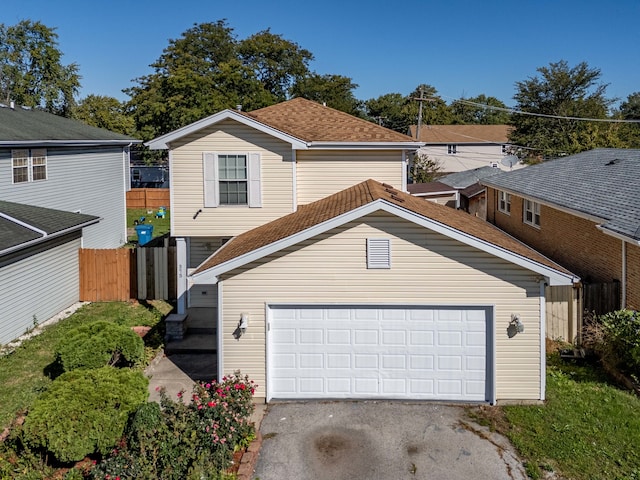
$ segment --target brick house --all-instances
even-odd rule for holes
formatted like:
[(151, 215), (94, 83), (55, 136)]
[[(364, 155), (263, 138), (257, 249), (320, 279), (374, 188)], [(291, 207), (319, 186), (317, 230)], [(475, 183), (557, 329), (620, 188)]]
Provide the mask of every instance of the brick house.
[(487, 220), (505, 231), (578, 274), (587, 283), (620, 282), (619, 306), (634, 309), (640, 309), (640, 208), (637, 199), (640, 188), (640, 150), (622, 149), (598, 149), (531, 166), (525, 169), (499, 174), (482, 180), (487, 189)]

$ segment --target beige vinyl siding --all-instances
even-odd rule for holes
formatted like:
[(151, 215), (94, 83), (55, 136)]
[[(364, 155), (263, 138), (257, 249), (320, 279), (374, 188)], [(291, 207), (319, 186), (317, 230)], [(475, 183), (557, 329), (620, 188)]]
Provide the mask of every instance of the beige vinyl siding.
[[(179, 144), (172, 144), (171, 169), (172, 207), (171, 213), (172, 223), (172, 236), (221, 236), (230, 237), (280, 217), (293, 211), (293, 180), (292, 153), (290, 144), (231, 120), (227, 120), (183, 138)], [(262, 208), (251, 208), (244, 206), (221, 206), (214, 208), (204, 208), (204, 189), (203, 156), (204, 152), (215, 153), (227, 153), (260, 152), (261, 163)], [(200, 209), (197, 219), (192, 218)]]
[[(495, 379), (497, 399), (540, 399), (540, 371), (539, 280), (532, 272), (386, 213), (380, 212), (350, 223), (223, 276), (224, 313), (223, 338), (223, 374), (240, 369), (260, 384), (259, 395), (265, 396), (265, 308), (267, 304), (351, 304), (356, 303), (380, 305), (495, 305), (496, 361), (497, 367)], [(391, 238), (391, 270), (366, 270), (366, 238)], [(519, 313), (525, 326), (525, 332), (509, 339), (506, 330), (512, 313)], [(237, 342), (232, 336), (242, 312), (250, 313), (249, 329)]]
[(399, 189), (402, 189), (403, 164), (401, 151), (353, 151), (327, 150), (322, 152), (314, 151), (298, 151), (296, 160), (297, 192), (298, 205), (303, 205), (320, 199), (366, 180), (370, 179), (389, 184)]

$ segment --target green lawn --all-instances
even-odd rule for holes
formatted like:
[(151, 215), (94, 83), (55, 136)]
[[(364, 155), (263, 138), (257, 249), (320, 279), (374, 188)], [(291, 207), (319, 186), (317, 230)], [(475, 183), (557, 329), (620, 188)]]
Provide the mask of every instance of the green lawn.
[(547, 400), (543, 406), (513, 406), (497, 407), (497, 411), (488, 408), (472, 411), (473, 416), (477, 413), (510, 439), (527, 463), (527, 471), (532, 478), (543, 478), (543, 470), (554, 471), (563, 478), (580, 480), (585, 479), (640, 479), (640, 397), (612, 386), (604, 375), (597, 367), (566, 362), (555, 353), (548, 358), (547, 377)]
[(127, 226), (129, 230), (128, 241), (131, 243), (137, 242), (137, 236), (134, 229), (136, 220), (140, 220), (141, 216), (145, 218), (144, 224), (153, 225), (152, 239), (158, 237), (170, 232), (170, 212), (167, 207), (165, 218), (155, 218), (155, 214), (159, 209), (127, 209)]
[(26, 341), (11, 354), (0, 356), (0, 432), (12, 421), (17, 412), (25, 410), (41, 392), (45, 390), (52, 380), (50, 376), (54, 357), (54, 351), (59, 340), (65, 336), (69, 330), (83, 323), (100, 319), (110, 321), (127, 326), (152, 326), (152, 331), (144, 338), (147, 349), (147, 357), (152, 357), (162, 344), (161, 319), (171, 311), (171, 305), (161, 301), (150, 301), (149, 305), (133, 304), (122, 302), (94, 303), (83, 307), (69, 317), (44, 329), (42, 333)]

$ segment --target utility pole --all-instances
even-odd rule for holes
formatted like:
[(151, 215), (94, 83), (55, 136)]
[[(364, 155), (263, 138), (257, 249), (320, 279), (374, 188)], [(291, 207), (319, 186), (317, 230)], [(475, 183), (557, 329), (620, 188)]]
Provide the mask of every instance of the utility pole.
[(423, 102), (434, 102), (437, 100), (433, 98), (424, 98), (424, 92), (423, 87), (420, 87), (420, 97), (412, 99), (419, 102), (419, 112), (417, 121), (416, 136), (416, 140), (420, 141), (419, 140), (419, 135), (421, 127), (422, 121)]

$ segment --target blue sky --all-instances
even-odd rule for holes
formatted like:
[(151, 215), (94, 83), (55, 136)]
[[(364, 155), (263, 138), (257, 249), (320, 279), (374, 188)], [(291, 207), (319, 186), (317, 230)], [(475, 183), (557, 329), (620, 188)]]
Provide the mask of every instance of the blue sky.
[(267, 28), (313, 52), (315, 59), (309, 67), (320, 74), (338, 74), (351, 77), (357, 85), (356, 97), (363, 100), (389, 93), (408, 94), (422, 83), (433, 85), (445, 101), (482, 94), (497, 97), (511, 107), (516, 83), (536, 75), (536, 68), (564, 59), (572, 66), (582, 61), (602, 71), (602, 83), (608, 83), (607, 95), (624, 100), (631, 93), (640, 91), (640, 27), (640, 0), (458, 0), (401, 2), (380, 0), (359, 1), (341, 0), (302, 1), (206, 0), (3, 0), (0, 10), (0, 24), (13, 25), (24, 19), (37, 20), (56, 29), (64, 64), (77, 62), (82, 79), (81, 98), (89, 94), (106, 95), (126, 100), (122, 90), (131, 86), (134, 79), (152, 72), (150, 66), (162, 53), (170, 39), (175, 39), (195, 24), (226, 19), (240, 40)]

